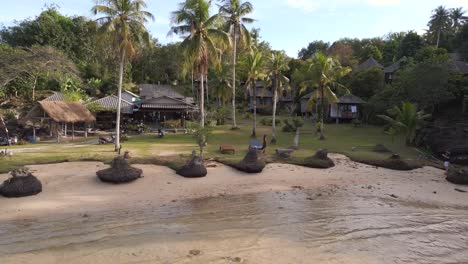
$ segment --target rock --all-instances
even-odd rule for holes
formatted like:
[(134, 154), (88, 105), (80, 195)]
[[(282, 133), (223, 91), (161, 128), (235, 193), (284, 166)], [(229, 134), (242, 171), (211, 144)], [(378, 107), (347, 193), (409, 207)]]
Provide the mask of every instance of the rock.
[(23, 197), (35, 195), (42, 191), (42, 183), (26, 169), (19, 169), (11, 172), (12, 177), (3, 182), (0, 186), (0, 194), (4, 196), (9, 198), (18, 197)]
[(453, 166), (454, 167), (450, 167), (447, 174), (446, 180), (453, 183), (458, 184), (464, 185), (468, 185), (468, 171), (467, 169)]
[(390, 153), (391, 151), (386, 147), (382, 144), (378, 144), (374, 146), (372, 150), (375, 152), (382, 153)]
[(101, 170), (96, 173), (99, 179), (104, 182), (115, 183), (115, 184), (126, 183), (133, 181), (141, 177), (142, 173), (142, 170), (137, 168), (131, 167), (127, 160), (123, 156), (118, 156), (111, 162), (111, 168)]
[(205, 177), (207, 174), (207, 170), (203, 164), (203, 162), (200, 156), (195, 155), (189, 162), (176, 172), (180, 175), (187, 178), (194, 178)]
[(325, 149), (321, 149), (317, 151), (313, 157), (317, 159), (326, 160), (328, 159), (328, 151)]
[(303, 159), (305, 160), (300, 165), (313, 168), (330, 168), (335, 166), (335, 163), (328, 156), (328, 152), (326, 149), (322, 149), (317, 151), (314, 155), (314, 156)]
[(189, 254), (193, 256), (197, 256), (201, 254), (201, 251), (196, 249), (193, 249), (189, 251)]
[(251, 149), (246, 155), (242, 161), (236, 164), (233, 164), (233, 168), (234, 167), (239, 170), (249, 173), (260, 173), (264, 168), (266, 164), (263, 161), (259, 160), (257, 151), (255, 149)]

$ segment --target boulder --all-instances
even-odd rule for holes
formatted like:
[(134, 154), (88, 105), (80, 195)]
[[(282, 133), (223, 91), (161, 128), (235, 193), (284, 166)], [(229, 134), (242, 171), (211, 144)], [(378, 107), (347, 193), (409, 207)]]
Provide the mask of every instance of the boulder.
[(334, 162), (328, 156), (328, 151), (325, 149), (320, 149), (311, 157), (305, 158), (303, 163), (302, 165), (307, 167), (316, 168), (330, 168), (335, 166)]
[(121, 156), (117, 156), (112, 162), (110, 168), (98, 171), (96, 174), (101, 181), (106, 182), (119, 184), (120, 183), (125, 183), (133, 181), (141, 177), (142, 173), (142, 170), (137, 168), (131, 167), (127, 160)]
[(232, 165), (237, 169), (248, 173), (259, 173), (263, 170), (266, 165), (263, 161), (259, 160), (258, 156), (258, 152), (254, 149), (251, 149), (246, 155), (243, 160), (238, 163)]
[(178, 170), (177, 169), (177, 174), (187, 178), (194, 178), (205, 177), (207, 174), (207, 170), (203, 163), (203, 161), (200, 156), (195, 155), (188, 163)]
[(36, 195), (42, 191), (42, 185), (40, 181), (28, 171), (24, 169), (18, 169), (20, 170), (15, 170), (9, 173), (13, 176), (5, 181), (0, 186), (0, 194), (6, 197), (12, 198), (15, 197), (22, 197)]
[(391, 151), (386, 147), (382, 144), (378, 144), (374, 146), (372, 150), (374, 151), (372, 152), (385, 153), (390, 153)]
[(468, 185), (468, 169), (454, 166), (452, 167), (450, 167), (447, 174), (446, 180), (455, 184)]

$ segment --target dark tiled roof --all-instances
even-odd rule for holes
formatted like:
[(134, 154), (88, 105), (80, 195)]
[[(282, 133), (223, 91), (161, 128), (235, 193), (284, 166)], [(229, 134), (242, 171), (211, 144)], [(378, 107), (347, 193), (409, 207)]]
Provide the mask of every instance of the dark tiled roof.
[[(347, 94), (337, 99), (339, 103), (348, 104), (362, 104), (366, 103), (365, 101), (358, 97), (354, 95), (350, 94)], [(302, 99), (303, 99), (307, 100), (310, 99), (314, 92), (312, 92), (302, 96), (301, 100)]]
[(405, 57), (403, 57), (393, 64), (389, 66), (384, 68), (384, 73), (393, 73), (399, 70), (402, 62), (406, 62), (407, 60), (407, 58)]
[(468, 75), (468, 63), (464, 61), (459, 53), (451, 53), (449, 54), (451, 61), (450, 59), (452, 69), (464, 75)]
[[(104, 108), (111, 110), (116, 110), (118, 106), (118, 97), (114, 95), (112, 95), (94, 101), (92, 102), (98, 104)], [(130, 114), (133, 113), (133, 104), (123, 99), (121, 101), (121, 109), (122, 113)]]
[(51, 102), (65, 101), (65, 95), (63, 93), (59, 92), (52, 92), (54, 93), (50, 96), (42, 100), (42, 101)]
[(338, 102), (344, 104), (362, 104), (366, 103), (365, 101), (358, 97), (354, 95), (350, 94), (346, 94), (338, 99)]
[(378, 62), (373, 58), (369, 58), (369, 59), (357, 66), (355, 70), (357, 72), (365, 71), (371, 69), (375, 67), (381, 68), (383, 69), (384, 67)]
[(141, 109), (142, 108), (169, 109), (175, 109), (196, 110), (197, 106), (187, 102), (185, 100), (182, 100), (166, 96), (161, 96), (161, 97), (143, 100), (141, 105)]

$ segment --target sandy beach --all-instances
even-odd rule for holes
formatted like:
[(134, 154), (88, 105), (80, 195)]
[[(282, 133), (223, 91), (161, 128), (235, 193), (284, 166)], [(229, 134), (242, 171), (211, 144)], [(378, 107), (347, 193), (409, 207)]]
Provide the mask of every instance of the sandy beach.
[[(322, 170), (283, 164), (269, 164), (261, 174), (249, 175), (220, 164), (208, 169), (208, 176), (200, 179), (184, 179), (169, 168), (151, 165), (135, 165), (143, 170), (144, 177), (130, 184), (112, 185), (102, 183), (95, 177), (95, 172), (108, 166), (98, 162), (78, 162), (32, 166), (28, 168), (43, 182), (43, 192), (36, 196), (16, 199), (0, 198), (0, 263), (318, 263), (461, 263), (468, 259), (468, 192), (468, 187), (454, 185), (445, 181), (443, 171), (430, 167), (407, 172), (389, 170), (356, 163), (341, 155), (331, 154), (336, 166), (330, 169)], [(2, 174), (0, 180), (4, 180), (9, 176)]]

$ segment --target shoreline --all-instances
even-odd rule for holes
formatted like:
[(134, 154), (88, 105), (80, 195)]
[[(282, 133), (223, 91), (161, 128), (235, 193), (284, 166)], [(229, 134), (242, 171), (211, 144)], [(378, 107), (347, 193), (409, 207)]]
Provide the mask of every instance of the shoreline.
[[(363, 257), (354, 259), (354, 252), (348, 248), (361, 245), (365, 249), (366, 244), (347, 242), (351, 236), (375, 237), (372, 232), (380, 233), (375, 239), (370, 238), (367, 247), (374, 247), (384, 255), (386, 246), (393, 239), (386, 236), (386, 231), (408, 236), (420, 235), (419, 240), (423, 241), (428, 234), (420, 234), (421, 228), (434, 235), (431, 226), (437, 225), (451, 236), (455, 236), (444, 222), (451, 221), (463, 230), (468, 209), (468, 194), (457, 192), (455, 188), (468, 189), (446, 181), (442, 170), (426, 166), (412, 171), (395, 171), (353, 162), (343, 155), (331, 154), (336, 166), (326, 170), (279, 163), (268, 164), (261, 174), (247, 174), (218, 163), (216, 167), (209, 167), (207, 177), (193, 179), (183, 178), (167, 167), (154, 165), (133, 165), (143, 170), (143, 178), (127, 184), (117, 185), (100, 182), (94, 172), (109, 166), (100, 162), (70, 162), (51, 165), (34, 165), (29, 168), (43, 182), (43, 192), (35, 196), (20, 198), (0, 198), (0, 263), (90, 263), (107, 264), (136, 262), (141, 263), (229, 263), (239, 259), (244, 263), (288, 263), (299, 253), (299, 258), (293, 263), (311, 263), (303, 261), (309, 256), (319, 262), (340, 259), (344, 263), (362, 263), (363, 258), (373, 260), (367, 263), (382, 263), (383, 259), (377, 260), (372, 253), (362, 251)], [(335, 247), (343, 248), (343, 256), (327, 255)], [(408, 226), (403, 229), (388, 230), (388, 224)], [(424, 252), (426, 244), (421, 242), (416, 252)], [(329, 245), (325, 244), (316, 234), (327, 237)], [(400, 254), (414, 254), (401, 247)], [(368, 226), (369, 231), (354, 230)], [(254, 245), (258, 242), (266, 246), (259, 248)], [(8, 176), (0, 173), (0, 181)], [(395, 243), (393, 248), (399, 248), (401, 244)], [(311, 248), (315, 248), (317, 254), (312, 254)], [(197, 249), (201, 255), (192, 255)]]

